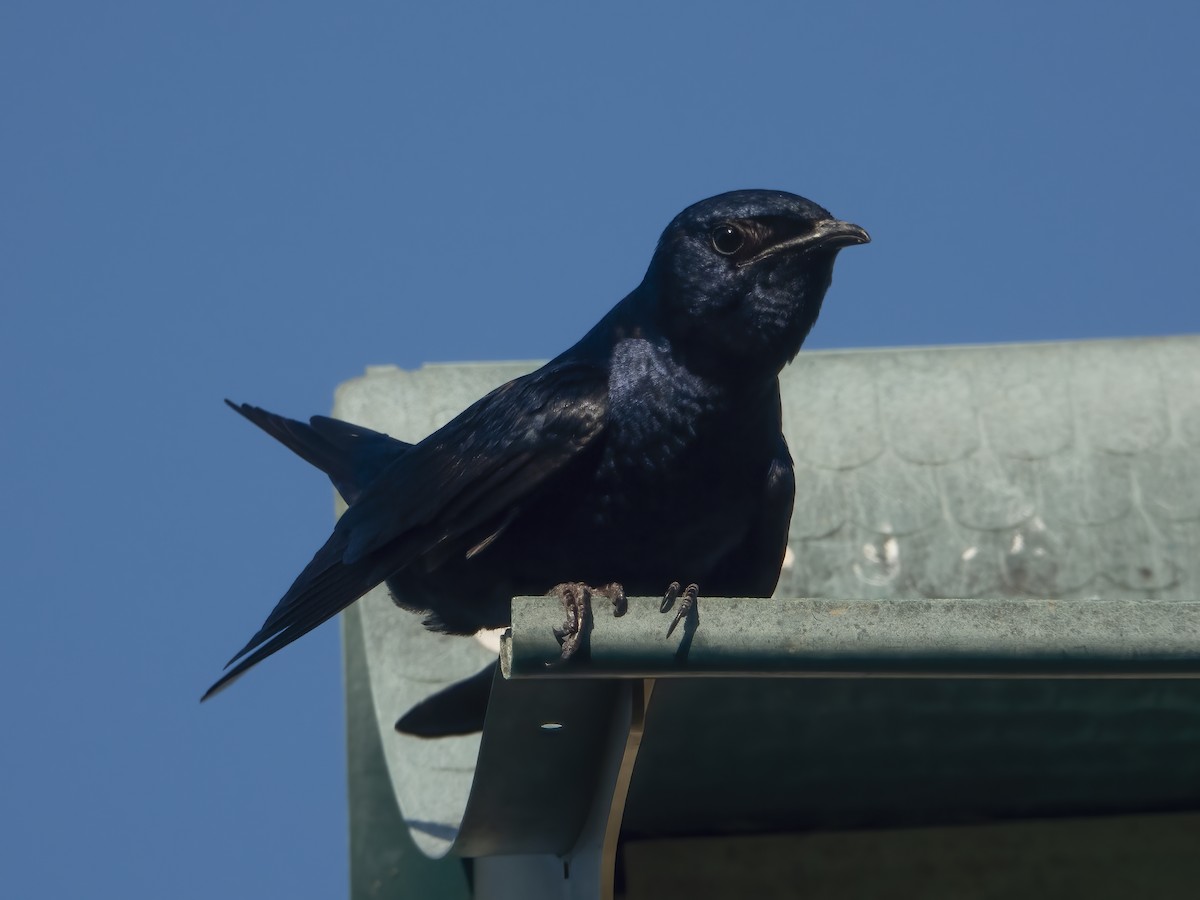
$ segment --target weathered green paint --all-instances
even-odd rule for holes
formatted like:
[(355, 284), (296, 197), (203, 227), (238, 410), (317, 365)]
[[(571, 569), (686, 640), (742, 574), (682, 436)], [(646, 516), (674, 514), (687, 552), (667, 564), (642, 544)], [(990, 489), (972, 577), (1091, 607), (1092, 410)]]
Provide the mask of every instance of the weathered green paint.
[[(1195, 671), (1195, 607), (1200, 590), (1200, 338), (1183, 337), (1057, 344), (802, 354), (782, 376), (785, 429), (797, 466), (797, 499), (778, 597), (825, 598), (811, 601), (758, 601), (741, 611), (706, 597), (689, 654), (691, 670), (744, 663), (915, 674), (1187, 674)], [(612, 673), (659, 672), (626, 816), (628, 832), (642, 835), (952, 823), (994, 818), (1200, 808), (1200, 682), (1188, 680), (733, 678), (669, 678), (664, 618), (640, 606), (628, 620), (609, 620), (598, 610), (591, 664)], [(561, 828), (554, 841), (532, 838), (523, 847), (562, 845), (578, 817), (578, 798), (595, 789), (581, 765), (550, 787), (533, 746), (546, 736), (515, 727), (481, 757), (478, 737), (425, 741), (396, 735), (391, 724), (414, 703), (496, 658), (475, 641), (432, 635), (377, 590), (355, 607), (372, 686), (371, 701), (382, 754), (412, 834), (423, 851), (436, 856), (513, 822), (543, 833)], [(535, 367), (530, 363), (374, 369), (340, 388), (334, 414), (407, 440), (418, 440), (498, 384)], [(544, 600), (516, 606), (518, 646), (534, 668), (555, 652), (545, 625), (557, 617)], [(532, 722), (544, 702), (569, 714), (590, 683), (553, 676), (583, 673), (582, 666), (500, 686), (546, 690), (527, 712)], [(498, 795), (494, 778), (514, 785)]]
[(471, 895), (463, 862), (455, 858), (431, 860), (419, 850), (408, 834), (408, 827), (400, 812), (382, 752), (370, 695), (371, 691), (357, 608), (349, 609), (341, 621), (345, 674), (348, 784), (350, 815), (350, 897), (354, 900), (379, 900), (407, 896), (446, 900), (467, 900)]
[(788, 597), (919, 598), (1200, 599), (1200, 344), (1200, 337), (1183, 337), (1025, 345), (801, 354), (783, 375), (784, 428), (797, 466), (797, 498), (789, 535), (793, 555), (776, 593)]
[(673, 617), (659, 613), (661, 598), (630, 598), (627, 613), (615, 618), (602, 600), (595, 610), (586, 663), (556, 665), (561, 650), (552, 630), (564, 619), (561, 606), (554, 597), (520, 597), (512, 602), (512, 636), (504, 641), (501, 657), (505, 675), (514, 678), (589, 678), (801, 676), (1082, 677), (1200, 677), (1200, 602), (1135, 600), (1070, 601), (995, 599), (874, 600), (701, 598), (694, 634), (681, 626), (669, 637), (666, 628)]

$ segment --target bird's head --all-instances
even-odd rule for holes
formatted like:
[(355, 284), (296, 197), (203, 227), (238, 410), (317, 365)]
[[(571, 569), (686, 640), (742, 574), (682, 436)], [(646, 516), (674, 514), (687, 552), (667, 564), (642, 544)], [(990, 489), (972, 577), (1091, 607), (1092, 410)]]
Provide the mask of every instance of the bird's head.
[(870, 238), (863, 228), (834, 218), (826, 209), (804, 198), (781, 191), (743, 190), (718, 195), (688, 207), (671, 222), (661, 237), (646, 278), (658, 295), (660, 328), (691, 368), (716, 371), (775, 374), (794, 357), (818, 316), (837, 252), (848, 245), (868, 243)]

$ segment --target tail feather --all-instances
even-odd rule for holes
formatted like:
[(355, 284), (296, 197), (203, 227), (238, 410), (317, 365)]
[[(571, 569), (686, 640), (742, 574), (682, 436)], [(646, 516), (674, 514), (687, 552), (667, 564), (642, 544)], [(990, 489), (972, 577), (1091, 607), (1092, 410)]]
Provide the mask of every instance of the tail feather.
[[(229, 670), (203, 695), (202, 702), (220, 691), (252, 667), (339, 613), (385, 578), (389, 572), (378, 557), (394, 551), (390, 547), (382, 554), (368, 554), (347, 564), (344, 560), (349, 534), (338, 527), (294, 582), (259, 630), (225, 666)], [(353, 505), (368, 486), (389, 466), (406, 453), (411, 445), (362, 427), (323, 416), (312, 417), (309, 424), (279, 416), (249, 404), (238, 404), (225, 400), (230, 407), (328, 475), (347, 503)]]
[(299, 456), (325, 473), (348, 504), (355, 503), (369, 484), (385, 469), (412, 446), (376, 431), (324, 416), (314, 416), (308, 424), (271, 413), (251, 404), (238, 404), (226, 399), (229, 407), (282, 443)]
[(335, 532), (297, 579), (275, 608), (264, 625), (225, 665), (233, 667), (206, 691), (200, 702), (213, 696), (253, 666), (322, 624), (350, 605), (383, 579), (374, 560), (370, 558), (348, 565), (341, 562), (340, 535)]

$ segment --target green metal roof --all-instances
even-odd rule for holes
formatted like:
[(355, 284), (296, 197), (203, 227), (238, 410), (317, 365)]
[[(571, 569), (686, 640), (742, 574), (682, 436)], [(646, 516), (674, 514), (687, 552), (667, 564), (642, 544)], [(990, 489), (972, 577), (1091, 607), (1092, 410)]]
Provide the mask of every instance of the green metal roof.
[[(560, 761), (586, 772), (605, 758), (604, 731), (629, 711), (620, 678), (658, 674), (624, 819), (630, 834), (655, 835), (867, 825), (952, 823), (1015, 816), (1200, 808), (1200, 680), (1076, 680), (1059, 675), (1197, 675), (1200, 655), (1200, 338), (1178, 338), (1031, 345), (804, 353), (783, 374), (784, 419), (799, 482), (788, 557), (775, 602), (702, 599), (700, 625), (687, 649), (691, 670), (649, 606), (626, 621), (597, 616), (591, 663), (565, 669), (544, 666), (557, 605), (541, 597), (516, 603), (510, 660), (529, 677), (496, 682), (481, 754), (480, 735), (424, 740), (394, 732), (397, 716), (448, 683), (470, 676), (497, 657), (480, 642), (431, 634), (377, 590), (346, 615), (347, 637), (362, 640), (362, 657), (348, 656), (348, 669), (366, 666), (378, 744), (412, 836), (426, 853), (563, 852), (586, 826), (594, 781), (561, 779)], [(535, 363), (375, 368), (339, 389), (334, 414), (407, 440), (419, 439), (490, 389)], [(552, 719), (567, 726), (550, 733), (537, 726)]]

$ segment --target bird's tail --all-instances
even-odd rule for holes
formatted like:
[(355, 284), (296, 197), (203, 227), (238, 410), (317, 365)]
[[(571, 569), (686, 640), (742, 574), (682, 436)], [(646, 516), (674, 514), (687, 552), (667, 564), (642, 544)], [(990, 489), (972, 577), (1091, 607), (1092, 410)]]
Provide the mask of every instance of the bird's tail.
[[(343, 562), (348, 534), (339, 526), (298, 577), (259, 630), (226, 664), (227, 673), (203, 694), (201, 702), (216, 694), (250, 668), (336, 615), (384, 579), (388, 569), (380, 563), (388, 558), (388, 548), (350, 563)], [(353, 516), (353, 510), (342, 518), (343, 522)]]
[(367, 486), (386, 468), (412, 446), (382, 433), (325, 416), (314, 416), (306, 423), (280, 416), (248, 404), (236, 404), (227, 399), (228, 406), (278, 440), (298, 455), (327, 474), (335, 487), (349, 505), (353, 505)]

